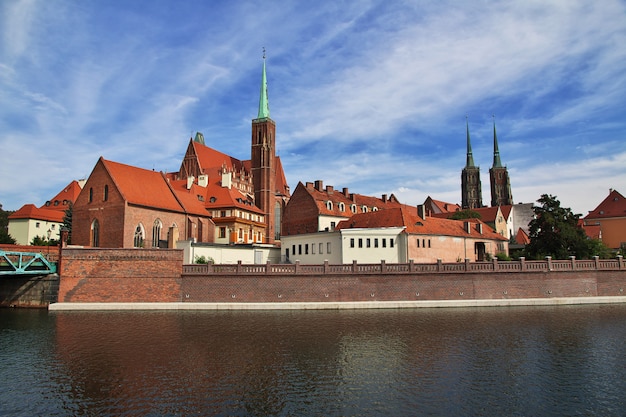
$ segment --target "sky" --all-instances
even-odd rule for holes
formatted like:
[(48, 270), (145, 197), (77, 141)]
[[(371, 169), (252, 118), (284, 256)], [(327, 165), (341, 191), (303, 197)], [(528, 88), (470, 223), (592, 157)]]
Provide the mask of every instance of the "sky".
[(367, 195), (394, 194), (403, 204), (422, 204), (426, 198), (461, 203), (461, 173), (466, 161), (466, 120), (469, 126), (474, 162), (480, 166), (484, 205), (490, 205), (489, 170), (493, 161), (493, 124), (495, 119), (501, 161), (509, 170), (514, 203), (532, 203), (545, 194), (555, 195), (565, 207), (584, 215), (608, 196), (611, 187), (626, 196), (626, 2), (613, 0), (435, 1), (408, 0), (316, 1), (91, 0), (4, 0), (0, 2), (0, 202), (5, 210), (16, 210), (26, 203), (42, 205), (75, 179), (88, 178), (99, 157), (148, 169), (167, 172), (178, 171), (190, 137), (202, 131), (208, 146), (242, 160), (250, 159), (251, 121), (257, 116), (263, 57), (265, 47), (270, 113), (277, 126), (277, 148), (292, 192), (299, 182), (315, 181)]

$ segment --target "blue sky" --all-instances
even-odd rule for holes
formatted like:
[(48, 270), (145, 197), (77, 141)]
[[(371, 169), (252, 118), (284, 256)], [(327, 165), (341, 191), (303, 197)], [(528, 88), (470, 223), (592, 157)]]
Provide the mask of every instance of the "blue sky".
[(250, 159), (251, 121), (257, 115), (263, 46), (266, 50), (270, 109), (277, 126), (277, 147), (292, 191), (298, 183), (320, 179), (326, 184), (368, 195), (394, 194), (405, 204), (420, 204), (428, 197), (460, 204), (460, 175), (465, 163), (465, 123), (468, 116), (474, 159), (481, 169), (484, 204), (490, 204), (489, 171), (493, 156), (492, 115), (495, 115), (501, 158), (508, 168), (515, 202), (534, 202), (544, 193), (556, 195), (564, 206), (584, 215), (602, 201), (612, 187), (626, 195), (626, 3), (622, 1), (387, 1), (209, 1), (109, 0), (103, 1), (7, 0), (0, 2), (0, 202), (5, 210), (15, 210), (27, 203), (43, 204), (72, 180), (87, 177), (100, 157), (149, 169), (177, 171), (189, 139), (197, 130), (204, 133), (207, 145), (241, 159)]

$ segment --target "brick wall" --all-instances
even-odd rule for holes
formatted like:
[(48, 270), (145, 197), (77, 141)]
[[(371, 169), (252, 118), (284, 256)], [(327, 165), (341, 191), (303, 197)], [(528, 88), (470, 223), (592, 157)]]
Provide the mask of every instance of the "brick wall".
[(23, 307), (46, 308), (51, 303), (57, 302), (57, 298), (59, 283), (59, 277), (55, 274), (49, 275), (5, 275), (0, 277), (0, 307)]
[(77, 249), (63, 249), (58, 302), (180, 302), (180, 287), (183, 258), (183, 250), (147, 249), (97, 249), (93, 248)]
[(181, 287), (184, 302), (291, 302), (437, 300), (541, 298), (624, 295), (622, 290), (626, 285), (626, 271), (588, 271), (584, 272), (563, 272), (469, 273), (423, 274), (335, 275), (295, 275), (291, 276), (269, 275), (213, 275), (207, 276), (183, 275)]
[(8, 252), (18, 252), (39, 253), (43, 255), (48, 261), (53, 263), (58, 261), (58, 253), (59, 249), (58, 246), (40, 246), (20, 245), (0, 244), (0, 250)]

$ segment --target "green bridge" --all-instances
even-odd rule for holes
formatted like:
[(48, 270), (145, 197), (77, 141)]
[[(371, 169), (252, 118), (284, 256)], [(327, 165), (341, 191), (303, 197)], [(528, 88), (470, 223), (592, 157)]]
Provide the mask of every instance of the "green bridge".
[(6, 251), (0, 250), (0, 275), (37, 275), (52, 274), (57, 272), (57, 268), (56, 264), (50, 262), (40, 253), (16, 252)]

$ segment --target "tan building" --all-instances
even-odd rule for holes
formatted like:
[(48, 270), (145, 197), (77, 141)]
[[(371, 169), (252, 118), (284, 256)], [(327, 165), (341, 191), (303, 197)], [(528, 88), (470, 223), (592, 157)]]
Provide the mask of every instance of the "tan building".
[(585, 226), (599, 226), (601, 230), (597, 234), (606, 246), (613, 249), (626, 248), (626, 199), (618, 191), (611, 189), (608, 196), (592, 211), (590, 211), (588, 215), (584, 217), (584, 222)]

